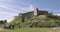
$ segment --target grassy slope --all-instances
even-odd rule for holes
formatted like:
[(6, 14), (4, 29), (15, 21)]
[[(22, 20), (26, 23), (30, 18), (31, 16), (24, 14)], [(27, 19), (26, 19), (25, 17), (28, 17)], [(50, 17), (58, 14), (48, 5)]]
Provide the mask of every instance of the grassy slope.
[[(8, 24), (14, 24), (15, 26), (19, 26), (15, 24), (17, 24), (20, 23), (18, 24), (22, 26), (20, 27), (25, 27), (25, 28), (22, 28), (18, 29), (20, 28), (12, 30), (6, 29), (5, 29), (1, 32), (55, 32), (57, 31), (50, 28), (27, 28), (26, 27), (28, 27), (30, 22), (31, 22), (31, 19), (25, 19), (25, 22), (21, 22), (21, 19), (14, 19), (13, 21)], [(38, 17), (37, 18), (33, 20), (33, 22), (38, 21), (37, 19), (41, 19)], [(50, 19), (49, 22), (51, 21), (55, 21), (56, 20)], [(44, 21), (46, 20), (38, 20), (40, 21)]]
[(19, 28), (21, 29), (16, 29), (12, 30), (8, 29), (3, 30), (2, 32), (58, 32), (54, 29), (50, 28)]
[(22, 28), (21, 27), (20, 32), (55, 32), (57, 31), (50, 28)]
[[(19, 26), (16, 24), (20, 23), (18, 24), (22, 27), (28, 27), (30, 22), (31, 22), (31, 19), (25, 19), (25, 22), (21, 22), (21, 19), (15, 19), (11, 22), (9, 23), (12, 24), (16, 26)], [(42, 23), (45, 22), (46, 17), (43, 15), (44, 16), (40, 16), (36, 17), (33, 21), (32, 19), (32, 23), (35, 22), (41, 21)], [(48, 21), (53, 23), (54, 22), (56, 21), (53, 19), (49, 19)], [(44, 20), (39, 20), (39, 19), (43, 19)]]
[(0, 24), (0, 28), (3, 28), (4, 24)]
[[(8, 24), (14, 24), (12, 25), (19, 26), (20, 24), (21, 27), (25, 27), (29, 25), (30, 20), (28, 18), (25, 22), (21, 22), (21, 19), (14, 19), (13, 21)], [(19, 24), (19, 25), (16, 24), (20, 23)]]

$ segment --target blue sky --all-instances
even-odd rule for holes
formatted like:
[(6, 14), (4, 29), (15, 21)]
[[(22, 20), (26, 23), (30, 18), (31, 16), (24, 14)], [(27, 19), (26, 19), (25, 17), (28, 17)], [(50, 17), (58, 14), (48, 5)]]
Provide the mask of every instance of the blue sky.
[(17, 15), (21, 12), (22, 12), (22, 13), (31, 11), (35, 8), (37, 7), (38, 8), (41, 10), (46, 10), (50, 12), (53, 11), (53, 14), (57, 14), (60, 15), (60, 0), (0, 0), (0, 20), (2, 20), (3, 18), (3, 20), (7, 19), (9, 21), (15, 18), (13, 17)]

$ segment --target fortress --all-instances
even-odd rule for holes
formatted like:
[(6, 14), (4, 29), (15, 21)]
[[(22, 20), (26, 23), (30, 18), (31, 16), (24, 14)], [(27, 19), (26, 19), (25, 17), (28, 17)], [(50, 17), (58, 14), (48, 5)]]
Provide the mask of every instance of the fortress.
[(35, 8), (34, 11), (29, 12), (25, 13), (19, 13), (19, 15), (14, 17), (17, 18), (33, 18), (40, 15), (53, 15), (51, 13), (47, 13), (49, 12), (44, 10), (40, 10), (37, 8)]

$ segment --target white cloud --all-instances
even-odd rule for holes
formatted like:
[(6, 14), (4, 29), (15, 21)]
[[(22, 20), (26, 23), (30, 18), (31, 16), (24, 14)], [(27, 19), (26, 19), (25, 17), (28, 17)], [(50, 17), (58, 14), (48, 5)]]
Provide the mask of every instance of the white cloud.
[(31, 4), (29, 7), (30, 10), (34, 10), (34, 6)]
[(18, 14), (16, 13), (4, 11), (0, 11), (0, 14), (8, 15), (12, 15), (13, 16)]
[(8, 21), (9, 22), (15, 18), (13, 17), (17, 15), (17, 13), (16, 13), (4, 11), (0, 11), (0, 20), (4, 20), (7, 19)]
[[(0, 7), (3, 8), (11, 10), (13, 12), (24, 12), (20, 10), (18, 6), (10, 5), (8, 5), (4, 4), (6, 5), (2, 4), (1, 3)], [(17, 10), (17, 8), (18, 8), (18, 9)]]
[(55, 15), (60, 16), (60, 14), (52, 14)]
[[(31, 3), (29, 6), (20, 8), (22, 11), (26, 12), (33, 11), (34, 9), (34, 7)], [(25, 10), (26, 11), (24, 11), (24, 10)]]

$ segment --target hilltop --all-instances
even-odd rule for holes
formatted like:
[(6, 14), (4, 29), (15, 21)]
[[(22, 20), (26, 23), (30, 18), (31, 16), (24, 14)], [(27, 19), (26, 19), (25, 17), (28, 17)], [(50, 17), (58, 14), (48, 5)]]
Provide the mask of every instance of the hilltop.
[(37, 8), (35, 8), (34, 11), (29, 12), (25, 13), (19, 13), (17, 17), (16, 15), (14, 20), (11, 20), (13, 21), (9, 23), (15, 25), (15, 27), (55, 27), (60, 26), (59, 22), (60, 23), (59, 19), (60, 21), (60, 16), (53, 15), (53, 14), (48, 12), (45, 10), (40, 10)]

